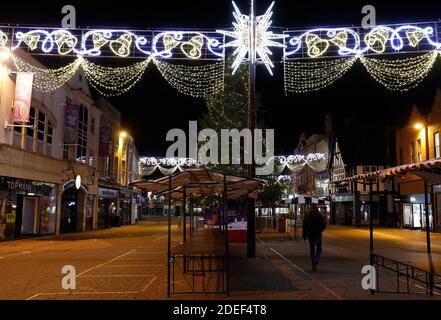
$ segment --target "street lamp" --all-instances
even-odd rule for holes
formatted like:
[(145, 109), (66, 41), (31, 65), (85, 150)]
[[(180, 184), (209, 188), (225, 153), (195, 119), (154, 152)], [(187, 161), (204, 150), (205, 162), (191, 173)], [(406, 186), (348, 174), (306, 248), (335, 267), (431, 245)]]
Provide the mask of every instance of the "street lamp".
[[(431, 254), (430, 231), (429, 209), (428, 190), (428, 185), (427, 180), (423, 178), (424, 182), (425, 209), (426, 229), (427, 254)], [(424, 128), (425, 130), (425, 135), (426, 161), (430, 160), (429, 143), (429, 135), (428, 128), (429, 126), (428, 113), (426, 113), (425, 120), (425, 124), (417, 123), (414, 126), (415, 129), (420, 130)]]

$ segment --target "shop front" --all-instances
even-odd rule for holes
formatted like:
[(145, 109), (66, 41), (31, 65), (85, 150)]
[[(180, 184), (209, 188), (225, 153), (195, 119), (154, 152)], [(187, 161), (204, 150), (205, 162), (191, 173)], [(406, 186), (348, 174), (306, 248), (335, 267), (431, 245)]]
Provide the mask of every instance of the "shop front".
[[(425, 207), (425, 194), (412, 194), (401, 198), (402, 208), (402, 220), (404, 228), (415, 229), (425, 229), (426, 224)], [(433, 229), (432, 205), (429, 203), (429, 220), (430, 228)], [(428, 198), (431, 204), (431, 196), (429, 193)]]
[(354, 207), (353, 194), (349, 195), (333, 195), (331, 199), (332, 199), (332, 206), (330, 218), (330, 224), (353, 225), (354, 223)]
[(63, 186), (63, 192), (61, 198), (61, 207), (60, 230), (61, 233), (66, 233), (81, 232), (93, 229), (93, 218), (94, 196), (89, 194), (89, 190), (86, 184), (81, 183), (77, 186), (75, 180), (68, 180)]
[(434, 202), (435, 222), (434, 220), (435, 231), (437, 232), (441, 232), (441, 185), (434, 185), (433, 188)]
[(0, 241), (17, 239), (23, 236), (34, 236), (55, 234), (56, 230), (56, 206), (57, 188), (56, 184), (45, 182), (28, 180), (19, 178), (0, 176)]
[(99, 189), (99, 200), (98, 204), (99, 208), (98, 215), (98, 229), (110, 228), (113, 224), (113, 220), (114, 222), (118, 217), (117, 213), (118, 197), (118, 191), (119, 190), (101, 187)]

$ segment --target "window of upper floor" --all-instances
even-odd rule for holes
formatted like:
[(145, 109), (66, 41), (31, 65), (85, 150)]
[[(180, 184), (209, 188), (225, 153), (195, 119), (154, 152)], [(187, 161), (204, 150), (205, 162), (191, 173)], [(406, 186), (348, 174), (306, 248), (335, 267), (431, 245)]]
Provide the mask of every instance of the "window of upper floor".
[(49, 156), (52, 156), (53, 148), (54, 125), (52, 123), (44, 112), (33, 106), (30, 109), (29, 122), (24, 126), (20, 126), (14, 127), (13, 145), (18, 146), (26, 150)]

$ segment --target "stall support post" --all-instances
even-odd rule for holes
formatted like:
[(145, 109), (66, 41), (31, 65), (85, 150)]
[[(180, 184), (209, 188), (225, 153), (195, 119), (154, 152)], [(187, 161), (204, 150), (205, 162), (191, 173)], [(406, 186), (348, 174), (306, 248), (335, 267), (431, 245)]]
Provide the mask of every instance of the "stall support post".
[(167, 296), (170, 297), (170, 266), (171, 260), (170, 262), (171, 254), (171, 204), (171, 198), (172, 194), (171, 189), (171, 175), (169, 175), (168, 184), (168, 189), (169, 187), (168, 194), (168, 245), (167, 243), (168, 251), (168, 256), (167, 267), (168, 265), (167, 272)]
[(430, 225), (429, 206), (429, 199), (428, 188), (428, 184), (427, 180), (424, 180), (424, 185), (425, 205), (425, 216), (426, 224), (425, 222), (426, 234), (426, 239), (427, 253), (430, 254), (431, 254), (431, 248), (430, 229)]
[(229, 294), (229, 249), (228, 228), (228, 221), (227, 217), (228, 213), (228, 200), (227, 187), (226, 176), (224, 173), (223, 178), (224, 190), (223, 194), (224, 202), (223, 210), (224, 212), (225, 244), (226, 266), (226, 290), (228, 296)]
[(183, 197), (182, 201), (183, 211), (182, 223), (183, 231), (183, 242), (186, 242), (186, 188), (184, 185), (183, 190)]
[(190, 233), (190, 236), (192, 236), (193, 230), (193, 206), (194, 208), (193, 200), (193, 196), (190, 192), (190, 231), (189, 229)]
[[(370, 178), (369, 183), (369, 212), (370, 232), (370, 265), (374, 267), (374, 262), (373, 255), (374, 247), (373, 228), (372, 208), (373, 201), (372, 190), (373, 186), (373, 182), (372, 178)], [(371, 288), (370, 293), (374, 295), (375, 290)]]
[[(183, 216), (182, 222), (183, 232), (183, 241), (185, 244), (186, 240), (186, 198), (186, 188), (184, 185), (183, 190), (183, 197), (182, 202), (183, 208), (182, 212)], [(183, 260), (183, 269), (184, 275), (187, 271), (187, 261), (186, 256), (184, 253)]]

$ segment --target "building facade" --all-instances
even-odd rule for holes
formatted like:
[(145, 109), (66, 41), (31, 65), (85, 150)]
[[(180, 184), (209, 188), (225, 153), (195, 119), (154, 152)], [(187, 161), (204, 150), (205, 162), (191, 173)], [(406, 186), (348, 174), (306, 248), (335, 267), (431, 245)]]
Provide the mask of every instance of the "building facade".
[[(88, 85), (80, 71), (66, 84), (50, 93), (43, 93), (33, 90), (28, 123), (14, 123), (12, 119), (13, 113), (12, 104), (16, 89), (16, 76), (12, 59), (4, 59), (0, 65), (0, 123), (5, 124), (0, 131), (0, 240), (15, 239), (23, 235), (41, 235), (92, 230), (97, 229), (98, 183), (97, 162), (100, 112), (96, 107), (90, 93)], [(14, 54), (24, 61), (40, 68), (45, 68), (35, 58), (18, 51)]]
[[(433, 103), (429, 111), (415, 105), (412, 109), (408, 122), (396, 132), (396, 149), (397, 165), (410, 164), (432, 159), (439, 159), (441, 156), (440, 143), (441, 121), (441, 91), (438, 89)], [(399, 180), (399, 196), (400, 220), (401, 226), (405, 228), (420, 229), (425, 229), (426, 224), (425, 215), (425, 192), (423, 179), (415, 175), (409, 174)], [(428, 191), (429, 207), (429, 221), (431, 230), (441, 231), (441, 185), (429, 185)], [(428, 134), (426, 135), (426, 126)]]
[[(331, 204), (331, 223), (336, 224), (361, 226), (369, 224), (370, 219), (369, 212), (371, 212), (374, 224), (394, 227), (398, 227), (398, 209), (394, 202), (397, 192), (395, 180), (381, 181), (375, 178), (371, 183), (370, 179), (356, 179), (350, 180), (346, 178), (368, 174), (387, 168), (394, 164), (392, 147), (393, 143), (393, 128), (377, 128), (354, 121), (343, 120), (333, 138), (331, 149), (330, 165), (329, 169)], [(370, 194), (372, 190), (372, 208), (370, 208)], [(350, 131), (354, 134), (349, 135), (344, 131)]]

